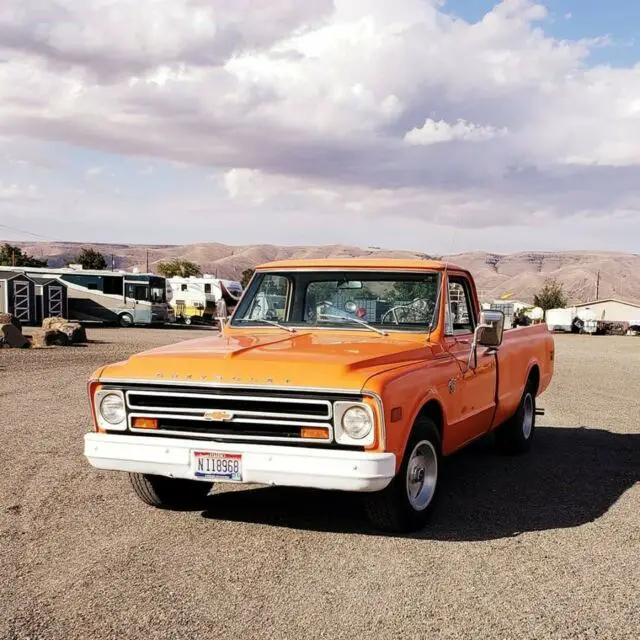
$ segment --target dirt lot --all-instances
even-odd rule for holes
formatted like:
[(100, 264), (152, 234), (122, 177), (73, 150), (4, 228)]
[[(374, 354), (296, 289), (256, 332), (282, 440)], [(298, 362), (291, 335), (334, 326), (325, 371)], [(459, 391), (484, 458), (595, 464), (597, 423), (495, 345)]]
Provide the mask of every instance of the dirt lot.
[(439, 513), (430, 529), (408, 538), (372, 535), (351, 496), (265, 488), (235, 488), (212, 495), (207, 512), (168, 513), (147, 508), (134, 497), (124, 475), (94, 471), (82, 457), (82, 438), (89, 424), (85, 386), (88, 375), (100, 365), (144, 348), (201, 335), (187, 330), (89, 330), (93, 343), (86, 347), (35, 351), (0, 351), (0, 577), (0, 638), (166, 638), (191, 637), (260, 638), (555, 638), (638, 638), (640, 614), (640, 338), (557, 337), (557, 376), (540, 403), (548, 412), (540, 421), (535, 449), (523, 459), (497, 457), (488, 440), (449, 460)]

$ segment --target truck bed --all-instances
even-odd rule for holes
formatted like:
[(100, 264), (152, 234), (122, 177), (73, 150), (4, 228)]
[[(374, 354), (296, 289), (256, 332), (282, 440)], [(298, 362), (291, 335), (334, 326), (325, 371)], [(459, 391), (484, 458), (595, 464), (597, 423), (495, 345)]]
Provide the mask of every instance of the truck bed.
[(504, 334), (504, 340), (497, 353), (497, 408), (493, 427), (497, 426), (510, 417), (516, 410), (523, 394), (525, 385), (532, 369), (537, 366), (539, 371), (538, 386), (538, 395), (544, 392), (549, 385), (553, 375), (554, 361), (554, 343), (553, 338), (545, 323), (526, 327), (519, 327), (506, 330)]

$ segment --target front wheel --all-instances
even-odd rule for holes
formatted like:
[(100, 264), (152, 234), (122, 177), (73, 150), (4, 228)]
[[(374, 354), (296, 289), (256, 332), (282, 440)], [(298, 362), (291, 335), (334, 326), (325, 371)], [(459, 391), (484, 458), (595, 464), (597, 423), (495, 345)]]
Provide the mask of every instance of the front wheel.
[(441, 445), (439, 433), (434, 423), (428, 418), (419, 418), (412, 431), (399, 472), (385, 489), (365, 496), (365, 508), (370, 521), (375, 527), (384, 531), (396, 533), (406, 533), (424, 528), (428, 522), (435, 507), (441, 463)]
[(127, 313), (124, 313), (119, 316), (119, 323), (121, 327), (125, 328), (130, 327), (134, 324), (134, 320), (131, 314)]
[(525, 453), (530, 449), (535, 433), (536, 403), (534, 386), (528, 382), (515, 415), (495, 430), (496, 443), (500, 451), (507, 455), (519, 455)]
[(129, 476), (132, 487), (138, 498), (146, 504), (157, 508), (175, 510), (186, 510), (203, 508), (207, 497), (212, 487), (212, 483), (191, 480), (170, 478), (162, 476), (136, 473), (130, 473)]

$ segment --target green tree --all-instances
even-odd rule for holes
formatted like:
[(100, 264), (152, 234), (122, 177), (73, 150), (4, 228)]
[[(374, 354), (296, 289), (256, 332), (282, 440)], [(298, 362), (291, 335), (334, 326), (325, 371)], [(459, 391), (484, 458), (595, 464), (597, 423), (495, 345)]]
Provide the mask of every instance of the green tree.
[(566, 296), (563, 290), (563, 286), (554, 279), (549, 279), (545, 280), (543, 287), (539, 293), (534, 296), (534, 305), (543, 309), (545, 312), (550, 309), (566, 308), (568, 301)]
[(103, 254), (91, 248), (83, 248), (78, 256), (75, 258), (74, 263), (82, 265), (83, 269), (100, 270), (105, 270), (107, 267), (107, 263)]
[(0, 249), (0, 265), (5, 266), (47, 267), (47, 261), (37, 259), (27, 254), (19, 247), (5, 243)]
[(396, 304), (408, 303), (416, 299), (425, 299), (435, 303), (438, 292), (438, 279), (435, 275), (426, 277), (424, 280), (404, 280), (396, 282), (393, 288), (391, 300)]
[(250, 268), (243, 270), (241, 277), (241, 281), (240, 281), (243, 288), (243, 289), (246, 288), (254, 274), (255, 270)]
[(182, 277), (199, 276), (202, 274), (200, 266), (194, 262), (177, 258), (158, 263), (157, 268), (157, 272), (164, 277), (169, 278), (178, 276)]

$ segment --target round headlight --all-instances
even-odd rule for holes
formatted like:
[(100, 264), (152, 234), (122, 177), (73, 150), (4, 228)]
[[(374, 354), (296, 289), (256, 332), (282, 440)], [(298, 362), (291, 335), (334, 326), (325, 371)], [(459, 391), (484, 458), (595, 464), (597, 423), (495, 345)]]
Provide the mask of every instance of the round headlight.
[(344, 412), (342, 419), (342, 427), (345, 433), (351, 438), (359, 440), (364, 438), (369, 435), (373, 426), (370, 414), (364, 408), (355, 406)]
[(108, 423), (115, 425), (122, 423), (126, 417), (124, 402), (121, 396), (117, 394), (111, 393), (104, 395), (100, 402), (99, 410), (102, 417)]

